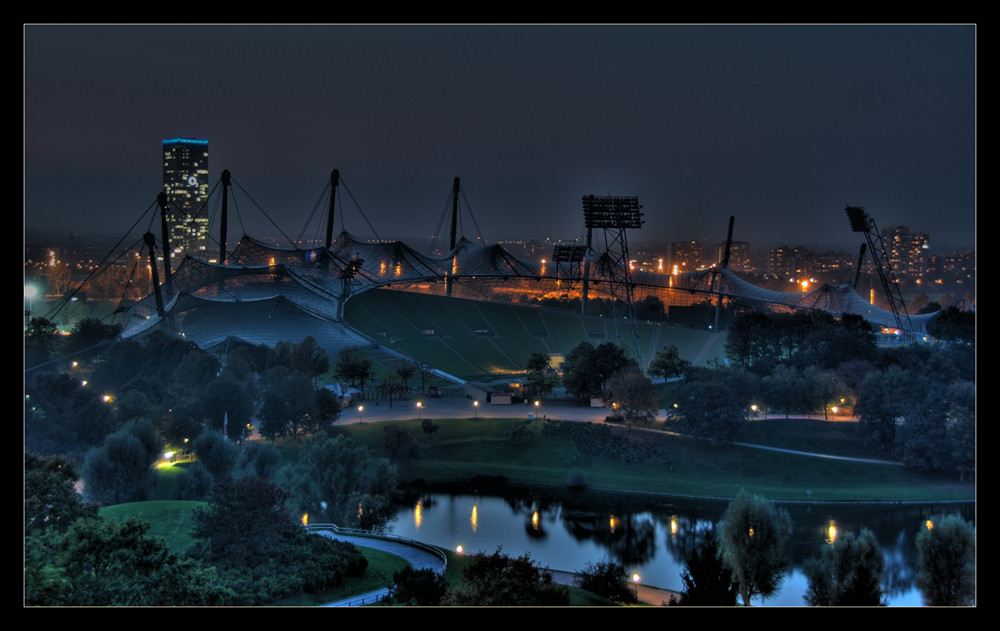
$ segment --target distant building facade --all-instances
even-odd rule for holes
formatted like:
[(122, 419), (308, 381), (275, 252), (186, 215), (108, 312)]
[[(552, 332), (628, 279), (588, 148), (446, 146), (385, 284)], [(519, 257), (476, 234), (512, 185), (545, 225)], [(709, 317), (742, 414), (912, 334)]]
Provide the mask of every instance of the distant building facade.
[[(729, 258), (728, 269), (738, 272), (752, 272), (754, 268), (751, 259), (751, 252), (750, 243), (743, 241), (732, 241), (730, 245), (730, 254)], [(716, 244), (713, 264), (721, 265), (725, 258), (726, 242), (721, 242)]]
[(686, 241), (682, 242), (674, 242), (670, 243), (669, 252), (669, 257), (671, 273), (683, 274), (683, 273), (695, 271), (703, 266), (703, 247), (701, 241)]
[(929, 246), (929, 238), (927, 234), (921, 233), (911, 233), (907, 226), (884, 226), (881, 234), (888, 258), (894, 272), (903, 276), (920, 277), (928, 267), (929, 259), (927, 253)]
[(178, 257), (187, 253), (203, 258), (207, 251), (209, 221), (207, 204), (209, 185), (209, 148), (207, 140), (192, 138), (172, 138), (163, 140), (163, 187), (168, 203), (167, 216), (170, 233), (170, 257)]

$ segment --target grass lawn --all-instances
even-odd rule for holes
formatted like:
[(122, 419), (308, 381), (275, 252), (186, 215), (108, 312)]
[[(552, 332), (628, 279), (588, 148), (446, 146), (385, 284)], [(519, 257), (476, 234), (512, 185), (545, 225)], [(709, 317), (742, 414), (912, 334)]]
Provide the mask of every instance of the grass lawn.
[[(707, 497), (733, 498), (741, 487), (773, 500), (854, 501), (933, 501), (975, 498), (975, 485), (958, 483), (957, 476), (926, 475), (896, 464), (874, 464), (790, 454), (735, 445), (714, 445), (690, 438), (591, 423), (561, 423), (537, 419), (529, 426), (533, 433), (528, 440), (514, 441), (505, 437), (507, 430), (520, 419), (446, 419), (438, 422), (439, 430), (425, 435), (417, 421), (398, 421), (412, 431), (420, 445), (421, 457), (400, 470), (404, 478), (434, 482), (465, 480), (478, 476), (504, 476), (508, 481), (564, 485), (571, 473), (582, 474), (588, 487)], [(754, 422), (740, 441), (800, 451), (866, 458), (880, 457), (862, 445), (851, 423), (781, 419)], [(384, 423), (349, 426), (343, 429), (379, 454)]]

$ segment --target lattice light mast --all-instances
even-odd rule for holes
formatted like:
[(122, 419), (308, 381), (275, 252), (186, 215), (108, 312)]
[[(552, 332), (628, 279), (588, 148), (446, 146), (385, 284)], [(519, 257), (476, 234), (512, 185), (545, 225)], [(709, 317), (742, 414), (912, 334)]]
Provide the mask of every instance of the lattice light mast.
[[(714, 330), (718, 332), (723, 299), (723, 293), (720, 272), (717, 270), (713, 275), (713, 280), (717, 294), (717, 301), (714, 324)], [(719, 269), (724, 270), (728, 269), (732, 242), (732, 238), (734, 223), (734, 218), (732, 215), (729, 220), (729, 224), (726, 243), (723, 258)]]
[(612, 303), (617, 323), (617, 310), (616, 299), (621, 295), (626, 309), (625, 315), (631, 334), (631, 342), (634, 358), (639, 366), (643, 366), (639, 345), (639, 337), (633, 301), (633, 286), (630, 270), (630, 260), (627, 242), (626, 229), (640, 229), (643, 223), (641, 209), (637, 197), (608, 196), (602, 197), (587, 195), (582, 198), (585, 223), (588, 233), (594, 228), (603, 229), (605, 234), (607, 271), (610, 285)]
[[(870, 251), (884, 291), (897, 326), (901, 330), (912, 331), (912, 327), (901, 292), (899, 284), (895, 278), (888, 255), (874, 220), (863, 208), (848, 206), (845, 209), (853, 232), (864, 233)], [(906, 322), (904, 327), (903, 323), (904, 317)], [(859, 269), (861, 263), (859, 257)]]
[(580, 280), (582, 271), (582, 265), (585, 258), (587, 248), (585, 246), (571, 245), (555, 245), (553, 250), (552, 259), (556, 266), (556, 276), (558, 280), (567, 280), (571, 282)]

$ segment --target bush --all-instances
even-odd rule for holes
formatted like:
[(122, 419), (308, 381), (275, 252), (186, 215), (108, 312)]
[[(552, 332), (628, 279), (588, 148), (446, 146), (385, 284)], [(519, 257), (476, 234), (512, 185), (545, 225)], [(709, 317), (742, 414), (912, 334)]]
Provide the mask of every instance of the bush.
[(584, 489), (588, 486), (583, 472), (579, 470), (574, 470), (567, 476), (566, 486), (571, 489)]
[(624, 566), (614, 561), (603, 561), (596, 563), (588, 563), (585, 570), (579, 573), (575, 580), (575, 584), (582, 589), (617, 602), (630, 603), (637, 603), (637, 596), (630, 586), (627, 573)]
[(411, 566), (395, 572), (393, 576), (393, 583), (389, 589), (389, 594), (394, 604), (413, 606), (439, 606), (448, 589), (448, 583), (444, 577), (429, 568), (416, 569)]

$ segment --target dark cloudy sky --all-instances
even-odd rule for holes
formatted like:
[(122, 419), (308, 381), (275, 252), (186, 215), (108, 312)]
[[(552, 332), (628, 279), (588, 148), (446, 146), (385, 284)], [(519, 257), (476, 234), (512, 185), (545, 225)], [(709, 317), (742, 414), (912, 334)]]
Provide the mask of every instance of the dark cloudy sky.
[(878, 223), (930, 234), (932, 247), (972, 247), (976, 221), (976, 27), (969, 25), (667, 25), (251, 26), (131, 25), (99, 26), (37, 24), (24, 26), (25, 228), (125, 234), (154, 203), (162, 184), (162, 139), (181, 136), (209, 139), (212, 183), (225, 168), (261, 209), (240, 200), (238, 219), (230, 217), (230, 235), (275, 233), (273, 220), (287, 236), (317, 233), (314, 209), (333, 168), (342, 174), (340, 227), (360, 237), (371, 236), (370, 223), (381, 238), (418, 239), (433, 234), (442, 220), (454, 177), (460, 177), (471, 214), (463, 219), (464, 234), (492, 241), (516, 238), (573, 239), (583, 237), (582, 195), (637, 195), (647, 222), (629, 241), (724, 240), (730, 216), (735, 216), (734, 238), (756, 245), (860, 244), (843, 213), (845, 204), (864, 206)]

